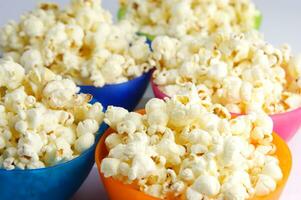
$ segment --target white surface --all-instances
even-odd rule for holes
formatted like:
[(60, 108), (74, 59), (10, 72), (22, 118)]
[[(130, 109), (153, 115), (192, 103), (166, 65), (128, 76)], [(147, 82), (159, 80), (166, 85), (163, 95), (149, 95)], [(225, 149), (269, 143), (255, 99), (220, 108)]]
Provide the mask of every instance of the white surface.
[[(261, 30), (265, 35), (266, 40), (267, 40), (275, 45), (286, 43), (290, 44), (293, 48), (294, 53), (301, 52), (301, 40), (299, 31), (301, 26), (301, 14), (300, 10), (301, 6), (301, 1), (297, 0), (255, 0), (258, 7), (262, 12), (264, 17), (263, 25)], [(293, 167), (291, 175), (285, 190), (282, 196), (282, 200), (297, 200), (301, 199), (301, 158), (300, 154), (301, 150), (301, 132), (299, 132), (292, 140), (289, 144), (293, 155)], [(27, 10), (32, 9), (39, 0), (0, 0), (2, 3), (0, 7), (0, 26), (1, 26), (11, 19), (18, 19), (18, 16)], [(105, 192), (100, 183), (96, 168), (93, 168), (92, 172), (84, 184), (72, 200), (107, 200)], [(111, 10), (116, 17), (117, 5), (117, 0), (103, 0), (103, 6), (107, 9)], [(145, 102), (146, 98), (152, 97), (152, 93), (149, 88), (143, 100)], [(69, 0), (55, 0), (52, 2), (57, 2), (65, 5)]]

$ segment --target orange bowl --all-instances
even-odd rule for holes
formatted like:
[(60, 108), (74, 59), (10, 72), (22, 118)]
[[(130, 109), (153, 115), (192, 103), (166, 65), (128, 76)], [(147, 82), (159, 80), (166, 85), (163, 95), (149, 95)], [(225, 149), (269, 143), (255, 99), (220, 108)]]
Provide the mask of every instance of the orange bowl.
[[(104, 158), (108, 155), (108, 151), (106, 147), (105, 142), (106, 137), (115, 131), (113, 129), (109, 128), (104, 134), (100, 140), (97, 146), (95, 154), (95, 158), (101, 180), (105, 188), (110, 199), (111, 200), (159, 200), (159, 199), (148, 195), (138, 190), (135, 184), (125, 184), (112, 178), (105, 178), (100, 170), (101, 163)], [(285, 186), (291, 171), (292, 163), (292, 158), (291, 153), (287, 145), (277, 134), (273, 133), (274, 140), (273, 143), (277, 146), (276, 156), (278, 157), (283, 174), (283, 179), (279, 182), (275, 191), (266, 196), (262, 197), (256, 197), (251, 200), (278, 200)], [(168, 197), (167, 200), (176, 200), (176, 198), (172, 197)], [(143, 114), (146, 111), (140, 110), (136, 112)]]

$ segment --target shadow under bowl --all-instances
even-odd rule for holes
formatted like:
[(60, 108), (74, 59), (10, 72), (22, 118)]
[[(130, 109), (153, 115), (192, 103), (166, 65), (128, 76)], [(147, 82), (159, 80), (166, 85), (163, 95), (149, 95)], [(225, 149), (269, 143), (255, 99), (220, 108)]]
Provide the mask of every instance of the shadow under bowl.
[[(273, 121), (274, 126), (273, 127), (273, 131), (277, 133), (280, 136), (287, 142), (291, 140), (297, 132), (301, 126), (301, 107), (296, 109), (282, 113), (270, 115)], [(155, 84), (153, 78), (151, 78), (151, 86), (155, 97), (161, 99), (168, 98), (170, 97), (160, 90), (159, 86)], [(240, 114), (230, 113), (234, 116), (238, 116), (242, 114)]]
[(130, 111), (132, 111), (138, 104), (146, 90), (151, 76), (151, 71), (146, 73), (141, 76), (123, 83), (117, 84), (112, 84), (106, 85), (102, 87), (89, 86), (85, 86), (81, 85), (80, 88), (80, 92), (85, 93), (91, 94), (94, 98), (102, 104), (105, 110), (106, 110), (108, 106), (112, 105), (113, 106), (122, 107)]
[[(105, 178), (101, 171), (100, 172), (101, 167), (101, 163), (104, 158), (106, 158), (109, 152), (108, 151), (105, 144), (105, 139), (111, 134), (116, 131), (112, 130), (114, 129), (109, 128), (104, 134), (101, 138), (96, 148), (95, 157), (96, 162), (98, 169), (99, 174), (105, 188), (110, 199), (113, 200), (159, 200), (159, 199), (148, 195), (138, 190), (137, 185), (133, 184), (125, 184), (119, 181), (112, 178)], [(273, 142), (276, 146), (277, 150), (276, 151), (276, 155), (279, 159), (279, 163), (283, 173), (283, 179), (279, 182), (275, 191), (266, 196), (262, 197), (256, 197), (249, 200), (277, 200), (279, 199), (289, 177), (292, 166), (292, 156), (288, 146), (276, 133), (272, 133), (274, 138)], [(170, 196), (166, 200), (179, 200), (181, 199)], [(144, 114), (146, 112), (143, 110), (139, 110), (138, 113)]]
[(0, 199), (3, 200), (66, 200), (71, 198), (76, 192), (78, 190), (89, 174), (95, 162), (94, 157), (96, 144), (98, 143), (99, 139), (108, 127), (108, 126), (103, 123), (100, 128), (94, 143), (95, 144), (76, 158), (66, 162), (49, 167), (39, 169), (25, 170), (16, 169), (11, 171), (0, 169)]

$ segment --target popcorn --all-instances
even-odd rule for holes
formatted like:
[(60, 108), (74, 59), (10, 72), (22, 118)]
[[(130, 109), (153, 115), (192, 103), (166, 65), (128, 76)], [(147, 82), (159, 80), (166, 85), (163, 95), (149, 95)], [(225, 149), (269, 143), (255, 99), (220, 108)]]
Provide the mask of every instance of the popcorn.
[(190, 181), (194, 180), (194, 175), (192, 170), (188, 168), (186, 168), (181, 171), (179, 176), (181, 176), (179, 177), (185, 181)]
[(35, 68), (46, 67), (55, 73), (61, 75), (65, 78), (73, 79), (79, 85), (93, 85), (100, 88), (106, 84), (116, 84), (125, 82), (140, 76), (144, 73), (148, 72), (151, 68), (147, 61), (150, 54), (149, 46), (146, 43), (146, 38), (136, 34), (137, 28), (134, 24), (129, 21), (123, 21), (113, 25), (110, 13), (102, 8), (99, 0), (89, 0), (87, 3), (80, 0), (71, 1), (65, 9), (60, 9), (58, 5), (49, 3), (43, 3), (36, 9), (29, 12), (22, 16), (19, 23), (12, 22), (0, 29), (0, 49), (4, 55), (4, 58), (10, 58), (24, 66), (26, 73)]
[(128, 111), (126, 109), (117, 107), (109, 106), (107, 109), (106, 113), (105, 111), (105, 116), (104, 121), (110, 126), (116, 128), (118, 123), (119, 123), (125, 118), (128, 113)]
[(18, 144), (18, 155), (22, 157), (23, 156), (31, 157), (33, 159), (38, 160), (38, 155), (44, 145), (42, 139), (38, 134), (29, 132), (26, 132), (23, 136), (23, 137), (19, 139)]
[(181, 160), (181, 158), (179, 158), (185, 154), (185, 148), (182, 146), (177, 145), (173, 139), (163, 138), (162, 139), (156, 146), (156, 151), (161, 155), (165, 157), (170, 164), (175, 165), (179, 164)]
[(11, 157), (6, 158), (3, 162), (3, 164), (2, 164), (4, 168), (8, 170), (12, 170), (15, 169), (14, 162), (15, 162), (15, 158)]
[(146, 157), (140, 154), (139, 156), (139, 154), (135, 156), (132, 161), (132, 167), (130, 168), (128, 176), (129, 180), (133, 180), (148, 176), (155, 172), (157, 167), (156, 166), (154, 162), (150, 157)]
[(1, 66), (0, 71), (0, 77), (1, 77), (0, 81), (0, 85), (1, 87), (5, 87), (8, 89), (12, 90), (17, 88), (21, 85), (25, 75), (25, 73), (24, 69), (20, 65), (9, 60), (7, 61), (1, 60), (0, 63)]
[(283, 175), (280, 168), (279, 169), (278, 163), (274, 163), (270, 162), (268, 163), (266, 163), (262, 171), (263, 174), (268, 175), (268, 176), (273, 178), (276, 181), (278, 181), (282, 179)]
[(237, 164), (237, 160), (240, 160), (240, 149), (243, 149), (243, 144), (240, 138), (234, 137), (226, 137), (225, 139), (224, 137), (223, 148), (222, 156), (221, 160), (222, 164), (226, 167), (230, 167)]
[(90, 133), (85, 133), (87, 134), (82, 135), (76, 140), (74, 146), (75, 144), (75, 150), (78, 152), (83, 152), (89, 148), (93, 145), (95, 141), (95, 137), (94, 135)]
[(4, 149), (6, 145), (6, 141), (5, 140), (1, 135), (0, 140), (0, 150)]
[(95, 136), (104, 117), (101, 104), (97, 103), (93, 105), (89, 104), (90, 99), (90, 95), (78, 94), (79, 89), (76, 86), (74, 82), (68, 79), (64, 79), (60, 76), (56, 75), (48, 69), (39, 67), (31, 70), (25, 75), (24, 68), (10, 60), (4, 59), (0, 59), (0, 74), (4, 76), (2, 80), (11, 76), (11, 81), (0, 83), (3, 89), (0, 104), (0, 151), (0, 167), (7, 170), (20, 169), (32, 169), (48, 167), (70, 160), (78, 156), (93, 145), (95, 141)]
[(85, 118), (89, 119), (93, 119), (97, 121), (100, 124), (103, 120), (104, 116), (99, 114), (100, 112), (101, 114), (103, 110), (103, 106), (98, 102), (97, 102), (92, 105), (89, 104), (83, 107), (79, 107), (81, 108), (77, 111), (81, 111), (80, 113), (76, 113), (76, 117), (78, 118), (78, 122), (80, 120), (84, 120)]
[(155, 110), (157, 109), (153, 110), (147, 115), (147, 121), (150, 126), (149, 127), (149, 131), (152, 132), (161, 131), (159, 132), (164, 132), (168, 122), (168, 117), (167, 113), (160, 113), (159, 110)]
[[(76, 139), (76, 135), (74, 133), (74, 128), (72, 125), (71, 127), (57, 126), (59, 127), (55, 129), (55, 132), (56, 136), (60, 138), (61, 137), (67, 142), (70, 144), (73, 144), (74, 143)], [(97, 127), (96, 131), (90, 133), (94, 133), (97, 132), (98, 128)], [(78, 137), (80, 137), (79, 135)]]
[(191, 85), (190, 91), (185, 94), (176, 95), (169, 99), (162, 100), (158, 99), (152, 99), (147, 102), (145, 108), (145, 114), (128, 112), (122, 108), (110, 107), (105, 114), (105, 120), (114, 131), (104, 140), (109, 154), (101, 163), (101, 171), (105, 177), (112, 177), (125, 183), (134, 183), (141, 191), (154, 197), (163, 199), (170, 195), (188, 200), (207, 199), (247, 199), (268, 194), (276, 189), (277, 182), (281, 180), (283, 176), (278, 159), (274, 154), (276, 149), (272, 141), (272, 121), (268, 116), (262, 113), (253, 113), (232, 119), (227, 109), (219, 104), (205, 103), (203, 99), (198, 97), (198, 92), (195, 86)]
[(71, 148), (71, 144), (70, 144), (63, 138), (57, 138), (52, 141), (52, 144), (46, 147), (46, 150), (45, 161), (47, 165), (55, 165), (55, 164), (70, 160), (74, 158), (72, 154), (73, 154), (73, 150)]
[(259, 178), (256, 184), (255, 189), (255, 194), (259, 196), (264, 196), (275, 190), (277, 185), (276, 184), (274, 180), (270, 177), (265, 175), (259, 175)]
[(237, 135), (249, 137), (251, 132), (252, 126), (252, 121), (249, 119), (242, 116), (239, 116), (235, 118), (230, 120), (230, 128), (233, 135)]
[(111, 134), (107, 137), (105, 142), (106, 146), (110, 149), (112, 149), (118, 145), (118, 144), (122, 143), (122, 139), (121, 135), (114, 133)]
[(301, 73), (301, 55), (296, 56), (292, 57), (288, 66), (288, 71), (290, 75), (291, 76), (297, 78), (295, 77), (300, 77)]
[(189, 200), (198, 200), (203, 198), (203, 195), (194, 190), (190, 188), (188, 188), (186, 192), (186, 199)]
[(121, 9), (125, 10), (122, 19), (129, 20), (138, 25), (141, 32), (152, 35), (166, 35), (178, 37), (183, 37), (187, 35), (193, 35), (198, 33), (209, 34), (223, 30), (230, 32), (244, 32), (258, 27), (258, 18), (260, 17), (260, 13), (252, 2), (248, 0), (238, 1), (212, 1), (208, 0), (204, 1), (198, 1), (194, 0), (186, 1), (179, 1), (171, 0), (167, 1), (135, 0), (120, 0)]
[(76, 130), (78, 138), (79, 137), (83, 135), (88, 133), (92, 133), (92, 134), (96, 132), (99, 128), (98, 122), (94, 120), (90, 119), (88, 119), (79, 123)]
[(141, 130), (145, 129), (145, 126), (143, 122), (142, 116), (136, 113), (130, 113), (125, 116), (125, 118), (128, 120), (125, 120), (117, 124), (117, 129), (118, 133), (122, 134), (123, 133), (133, 134), (134, 133), (137, 131), (141, 131)]
[(118, 173), (119, 168), (120, 164), (120, 160), (119, 159), (111, 158), (106, 158), (102, 161), (101, 170), (103, 173), (104, 171), (104, 176), (107, 177), (116, 176)]
[(193, 189), (197, 191), (201, 194), (208, 196), (214, 196), (218, 194), (220, 189), (220, 185), (219, 181), (216, 177), (207, 175), (203, 175), (196, 179), (196, 180), (192, 186)]
[(153, 51), (148, 62), (157, 68), (153, 75), (154, 81), (162, 92), (169, 96), (184, 94), (189, 93), (190, 89), (189, 85), (193, 84), (199, 91), (200, 98), (222, 105), (228, 108), (231, 113), (243, 114), (255, 112), (263, 112), (269, 114), (274, 114), (286, 112), (300, 107), (301, 103), (299, 71), (301, 61), (298, 56), (292, 56), (290, 50), (287, 46), (278, 49), (265, 42), (259, 33), (255, 31), (244, 33), (228, 33), (224, 31), (205, 36), (201, 34), (193, 36), (188, 36), (178, 39), (165, 36), (158, 36), (152, 43)]
[(228, 200), (237, 199), (245, 199), (249, 198), (249, 196), (247, 192), (245, 187), (242, 185), (234, 183), (229, 182), (225, 182), (227, 183), (224, 183), (222, 190), (224, 193), (223, 197)]
[(24, 31), (25, 34), (31, 37), (41, 37), (43, 34), (45, 30), (44, 31), (44, 26), (43, 21), (36, 16), (29, 16), (28, 18), (24, 20), (23, 24), (22, 24)]
[(21, 65), (24, 66), (24, 67), (26, 71), (30, 71), (31, 68), (40, 67), (44, 66), (43, 65), (43, 59), (41, 54), (39, 50), (35, 49), (30, 49), (26, 51), (21, 55), (20, 60)]
[(33, 162), (27, 165), (28, 169), (33, 169), (44, 168), (45, 166), (43, 162), (39, 161), (35, 162)]
[(79, 92), (79, 89), (72, 80), (68, 79), (64, 79), (60, 80), (55, 80), (48, 83), (45, 87), (43, 91), (44, 98), (43, 100), (52, 108), (65, 108), (70, 106), (71, 107), (75, 104), (79, 104), (79, 105), (86, 101), (90, 101), (91, 97), (89, 95), (81, 94), (75, 97), (74, 99), (74, 94)]

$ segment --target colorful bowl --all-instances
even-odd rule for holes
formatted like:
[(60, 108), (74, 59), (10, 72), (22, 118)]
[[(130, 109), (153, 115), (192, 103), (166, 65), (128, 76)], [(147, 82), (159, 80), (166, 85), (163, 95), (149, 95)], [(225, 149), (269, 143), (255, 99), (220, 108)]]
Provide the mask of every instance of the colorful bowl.
[[(142, 192), (140, 192), (135, 184), (128, 185), (116, 180), (112, 178), (105, 178), (100, 170), (101, 163), (104, 158), (108, 155), (108, 152), (105, 144), (105, 140), (107, 136), (114, 132), (110, 127), (104, 134), (101, 138), (96, 148), (95, 157), (96, 162), (100, 176), (102, 182), (106, 190), (108, 195), (111, 200), (160, 200), (150, 196)], [(280, 164), (283, 174), (283, 179), (279, 182), (276, 190), (270, 194), (266, 196), (253, 198), (252, 200), (277, 200), (279, 199), (289, 177), (292, 165), (292, 158), (291, 153), (287, 145), (278, 135), (273, 133), (274, 141), (275, 146), (276, 145), (277, 149), (276, 154), (279, 160)], [(168, 197), (167, 200), (176, 200), (176, 198), (172, 197)], [(138, 112), (142, 114), (145, 113), (143, 109), (136, 112)]]
[[(269, 116), (273, 119), (274, 126), (273, 130), (278, 134), (286, 141), (290, 141), (295, 134), (296, 134), (298, 130), (301, 126), (301, 106), (300, 108), (290, 111), (283, 113), (275, 114)], [(154, 82), (152, 78), (151, 79), (151, 84), (153, 92), (155, 97), (161, 99), (168, 98), (168, 95), (167, 95), (161, 91), (159, 87)], [(233, 112), (233, 116), (236, 116), (240, 114), (234, 114)]]
[(81, 90), (80, 92), (92, 94), (94, 98), (102, 104), (105, 110), (110, 105), (121, 107), (131, 111), (136, 107), (141, 99), (147, 88), (151, 75), (151, 71), (146, 73), (141, 76), (123, 83), (117, 84), (112, 84), (106, 85), (102, 87), (88, 86), (79, 86)]
[(67, 162), (50, 167), (30, 170), (19, 170), (19, 169), (8, 171), (0, 168), (0, 200), (66, 200), (72, 197), (80, 187), (89, 174), (94, 164), (94, 157), (96, 144), (98, 143), (99, 139), (108, 127), (108, 126), (103, 123), (100, 128), (94, 145), (84, 152), (78, 157)]

